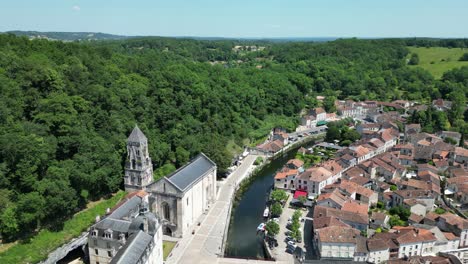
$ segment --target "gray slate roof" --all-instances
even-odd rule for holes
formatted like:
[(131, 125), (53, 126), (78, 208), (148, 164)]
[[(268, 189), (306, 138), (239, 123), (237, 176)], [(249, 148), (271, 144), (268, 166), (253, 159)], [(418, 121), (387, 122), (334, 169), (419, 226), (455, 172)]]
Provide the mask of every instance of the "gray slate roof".
[(115, 232), (119, 232), (123, 233), (128, 232), (129, 228), (130, 228), (131, 222), (129, 221), (116, 219), (106, 218), (96, 224), (94, 228), (101, 230), (107, 230), (109, 229)]
[(137, 212), (142, 201), (140, 197), (138, 196), (133, 196), (132, 198), (128, 200), (120, 206), (113, 212), (109, 215), (109, 218), (120, 219), (127, 217), (134, 212)]
[(141, 257), (152, 240), (151, 236), (140, 230), (138, 233), (132, 235), (124, 246), (124, 247), (119, 250), (116, 256), (112, 259), (111, 264), (130, 264), (137, 263)]
[(216, 167), (216, 164), (212, 161), (205, 155), (202, 153), (198, 155), (187, 164), (180, 168), (170, 175), (165, 178), (170, 182), (176, 187), (182, 191), (184, 191), (190, 186), (197, 181), (210, 170)]
[(147, 142), (147, 138), (146, 137), (143, 133), (139, 128), (137, 124), (131, 133), (127, 140), (127, 142)]

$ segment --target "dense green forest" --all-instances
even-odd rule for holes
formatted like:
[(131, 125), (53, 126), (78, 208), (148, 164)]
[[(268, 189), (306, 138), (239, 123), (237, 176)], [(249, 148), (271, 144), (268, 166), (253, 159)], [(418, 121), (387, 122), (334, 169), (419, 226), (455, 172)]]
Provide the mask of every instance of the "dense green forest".
[[(468, 85), (468, 68), (453, 70), (437, 82), (427, 71), (406, 66), (407, 48), (404, 40), (341, 40), (325, 43), (279, 43), (223, 40), (218, 41), (160, 38), (144, 38), (115, 41), (65, 43), (57, 41), (34, 40), (3, 33), (0, 38), (0, 230), (5, 241), (21, 238), (41, 228), (60, 229), (60, 223), (85, 206), (88, 201), (97, 199), (116, 191), (122, 186), (123, 164), (126, 155), (125, 140), (136, 123), (148, 137), (155, 170), (162, 167), (179, 167), (200, 151), (204, 152), (218, 164), (221, 176), (230, 164), (232, 156), (227, 147), (234, 145), (238, 148), (263, 138), (274, 125), (292, 129), (296, 126), (301, 109), (318, 105), (314, 95), (326, 95), (325, 108), (333, 111), (335, 99), (377, 100), (410, 99), (426, 103), (437, 98), (456, 99), (461, 105), (465, 104)], [(461, 107), (448, 116), (448, 127), (459, 131), (467, 124)], [(261, 51), (234, 52), (233, 45), (256, 45), (266, 47)]]

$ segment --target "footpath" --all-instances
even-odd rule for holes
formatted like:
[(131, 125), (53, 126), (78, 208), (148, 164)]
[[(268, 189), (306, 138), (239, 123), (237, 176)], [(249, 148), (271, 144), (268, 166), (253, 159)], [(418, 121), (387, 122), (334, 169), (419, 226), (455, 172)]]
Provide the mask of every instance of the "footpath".
[[(239, 183), (252, 172), (254, 168), (253, 164), (258, 156), (250, 154), (246, 157), (242, 163), (224, 182), (219, 191), (218, 199), (211, 207), (208, 213), (202, 216), (201, 222), (200, 226), (196, 226), (194, 236), (190, 233), (184, 234), (183, 238), (179, 240), (177, 245), (173, 250), (168, 258), (165, 262), (166, 264), (185, 263), (189, 264), (194, 263), (247, 263), (248, 260), (232, 259), (224, 259), (222, 255), (223, 240), (229, 219), (232, 198)], [(255, 263), (250, 260), (248, 263)]]

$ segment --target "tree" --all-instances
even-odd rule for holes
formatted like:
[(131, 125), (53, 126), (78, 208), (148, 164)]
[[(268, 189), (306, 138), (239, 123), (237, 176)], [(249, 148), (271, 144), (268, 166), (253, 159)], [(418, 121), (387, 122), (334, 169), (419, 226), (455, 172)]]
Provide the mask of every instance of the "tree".
[(275, 236), (279, 233), (280, 229), (280, 226), (274, 221), (270, 221), (266, 224), (265, 228), (269, 235)]
[(418, 65), (419, 63), (419, 57), (417, 53), (412, 53), (408, 63), (410, 65)]
[(409, 217), (411, 214), (410, 210), (400, 205), (401, 206), (392, 207), (389, 212), (392, 215), (398, 215), (400, 220), (407, 221)]
[(339, 128), (335, 126), (332, 126), (327, 129), (326, 136), (325, 138), (327, 142), (333, 142), (335, 140), (339, 140), (341, 136), (340, 130)]
[(389, 220), (389, 222), (390, 226), (394, 227), (395, 226), (405, 226), (406, 224), (406, 222), (402, 220), (401, 221), (398, 215), (392, 215)]
[(274, 190), (273, 190), (271, 194), (271, 198), (276, 202), (281, 202), (287, 200), (288, 196), (286, 192), (284, 190), (276, 189)]
[(327, 113), (332, 113), (336, 112), (335, 100), (336, 102), (337, 98), (334, 96), (326, 96), (326, 98), (324, 100), (323, 105)]
[(465, 53), (460, 57), (459, 61), (468, 61), (468, 53)]
[(274, 216), (279, 216), (281, 215), (283, 210), (280, 203), (276, 202), (271, 206), (271, 214)]
[(0, 216), (0, 232), (3, 238), (8, 241), (9, 240), (14, 239), (19, 231), (19, 226), (18, 219), (16, 213), (16, 208), (13, 206), (11, 206), (6, 208)]

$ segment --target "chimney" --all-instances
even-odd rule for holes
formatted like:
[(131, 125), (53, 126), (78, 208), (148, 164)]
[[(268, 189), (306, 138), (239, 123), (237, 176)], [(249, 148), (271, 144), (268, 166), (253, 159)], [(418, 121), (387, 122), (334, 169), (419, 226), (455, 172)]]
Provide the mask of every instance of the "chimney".
[(96, 223), (100, 221), (100, 217), (98, 214), (95, 219), (95, 221)]
[(109, 214), (110, 212), (110, 208), (106, 208), (106, 214)]
[(143, 218), (144, 224), (143, 230), (144, 229), (143, 231), (147, 233), (148, 233), (148, 220), (146, 216)]

